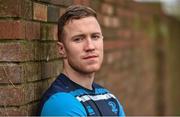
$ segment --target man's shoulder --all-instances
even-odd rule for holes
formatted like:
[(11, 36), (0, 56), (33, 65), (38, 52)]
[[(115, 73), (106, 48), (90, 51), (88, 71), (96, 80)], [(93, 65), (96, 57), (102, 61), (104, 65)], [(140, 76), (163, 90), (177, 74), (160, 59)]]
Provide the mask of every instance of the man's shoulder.
[(67, 80), (63, 74), (60, 74), (51, 85), (46, 91), (47, 92), (45, 92), (43, 97), (46, 96), (44, 97), (49, 97), (57, 93), (62, 92), (62, 93), (65, 92), (63, 93), (70, 92), (72, 90), (74, 89), (72, 89), (68, 86), (72, 84), (69, 84)]
[(58, 92), (60, 93), (56, 93), (49, 98), (45, 103), (42, 110), (41, 114), (44, 115), (66, 115), (71, 114), (75, 115), (72, 113), (79, 111), (80, 114), (85, 113), (85, 111), (82, 105), (81, 104), (75, 97), (68, 93), (62, 92)]
[(93, 85), (93, 87), (98, 88), (105, 88), (103, 86), (94, 82)]
[[(66, 82), (66, 80), (62, 74), (60, 74), (54, 81), (50, 86), (44, 93), (41, 98), (40, 105), (39, 103), (40, 109), (39, 108), (40, 112), (46, 102), (50, 100), (49, 99), (54, 99), (50, 101), (54, 101), (52, 102), (57, 101), (55, 100), (60, 97), (57, 95), (60, 95), (67, 96), (67, 92), (68, 93), (72, 90), (69, 88), (67, 88), (69, 84), (69, 83)], [(69, 97), (71, 96), (70, 94)]]
[(56, 93), (52, 95), (50, 95), (52, 96), (48, 98), (50, 99), (46, 100), (50, 102), (57, 103), (58, 105), (58, 102), (61, 102), (61, 105), (71, 103), (77, 100), (76, 99), (76, 98), (70, 94), (65, 92), (60, 92)]
[(109, 93), (110, 91), (104, 87), (96, 83), (93, 83), (93, 87), (95, 88), (95, 92), (96, 94), (100, 94)]

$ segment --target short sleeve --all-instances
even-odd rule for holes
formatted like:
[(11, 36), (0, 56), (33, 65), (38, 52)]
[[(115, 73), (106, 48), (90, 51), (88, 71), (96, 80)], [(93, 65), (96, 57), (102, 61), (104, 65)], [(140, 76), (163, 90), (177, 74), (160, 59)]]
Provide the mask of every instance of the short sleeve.
[(125, 113), (121, 104), (119, 104), (119, 108), (120, 108), (119, 112), (119, 116), (121, 117), (125, 117)]
[(41, 116), (87, 116), (86, 112), (82, 104), (74, 97), (70, 94), (66, 93), (57, 93), (53, 95), (45, 102), (45, 103), (43, 107), (41, 112)]

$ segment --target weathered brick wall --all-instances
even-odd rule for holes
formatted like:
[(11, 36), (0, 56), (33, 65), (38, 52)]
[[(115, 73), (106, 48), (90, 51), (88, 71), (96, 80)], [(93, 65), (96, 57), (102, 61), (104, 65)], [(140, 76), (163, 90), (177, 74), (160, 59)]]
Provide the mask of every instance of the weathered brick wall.
[[(56, 24), (58, 17), (62, 14), (66, 7), (72, 4), (81, 4), (88, 5), (95, 9), (98, 13), (104, 36), (105, 55), (103, 67), (97, 74), (96, 81), (111, 90), (121, 101), (128, 116), (129, 115), (163, 115), (166, 108), (163, 102), (159, 101), (158, 98), (157, 92), (162, 90), (157, 83), (157, 72), (160, 68), (156, 66), (157, 59), (156, 54), (157, 44), (161, 44), (156, 41), (159, 37), (159, 30), (158, 26), (161, 25), (160, 19), (166, 18), (162, 12), (159, 5), (149, 5), (136, 3), (131, 0), (0, 0), (0, 115), (35, 115), (37, 109), (37, 105), (41, 96), (44, 91), (54, 79), (61, 71), (62, 63), (58, 55), (56, 42), (57, 42), (56, 32), (57, 24)], [(163, 105), (163, 110), (158, 109), (159, 105)], [(164, 39), (162, 33), (160, 39)], [(166, 22), (162, 23), (166, 26)]]
[[(58, 75), (61, 70), (61, 63), (56, 47), (56, 29), (57, 25), (55, 23), (59, 15), (63, 10), (61, 9), (65, 6), (69, 5), (70, 3), (65, 4), (65, 2), (58, 2), (54, 6), (55, 0), (50, 3), (44, 1), (18, 0), (1, 0), (0, 3), (0, 67), (0, 115), (34, 115), (37, 108), (37, 104), (43, 91), (48, 87), (50, 82)], [(57, 6), (62, 4), (62, 7)]]

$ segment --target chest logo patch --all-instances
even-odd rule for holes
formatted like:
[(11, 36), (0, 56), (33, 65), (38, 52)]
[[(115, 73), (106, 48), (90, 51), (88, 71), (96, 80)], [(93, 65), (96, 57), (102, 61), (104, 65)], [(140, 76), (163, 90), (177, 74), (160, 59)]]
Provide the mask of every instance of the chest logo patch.
[(116, 104), (112, 101), (110, 101), (109, 100), (108, 105), (111, 106), (112, 112), (117, 113), (118, 111)]

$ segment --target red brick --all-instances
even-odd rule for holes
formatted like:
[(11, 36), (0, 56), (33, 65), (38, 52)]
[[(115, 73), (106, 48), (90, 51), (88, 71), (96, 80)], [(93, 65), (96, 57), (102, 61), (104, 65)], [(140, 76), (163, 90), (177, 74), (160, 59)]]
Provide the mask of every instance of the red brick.
[(26, 25), (25, 30), (26, 28), (25, 37), (27, 39), (40, 39), (40, 23), (34, 22), (29, 22), (31, 21), (27, 22), (26, 21)]
[(24, 39), (25, 37), (25, 25), (24, 27), (25, 23), (22, 21), (13, 21), (3, 20), (1, 21), (0, 22), (0, 28), (1, 26), (0, 31), (0, 39)]
[(0, 7), (0, 17), (21, 17), (31, 19), (32, 15), (32, 7), (31, 7), (32, 5), (30, 1), (24, 0), (3, 0), (1, 1), (0, 2), (1, 6)]
[(28, 22), (27, 20), (27, 22), (19, 20), (20, 21), (11, 21), (5, 20), (7, 21), (0, 21), (0, 28), (1, 26), (0, 33), (0, 39), (26, 39), (24, 38), (29, 39), (40, 39), (40, 24), (35, 22)]
[(73, 4), (73, 0), (50, 0), (51, 3), (58, 5), (69, 6)]
[(132, 31), (129, 29), (123, 29), (118, 31), (118, 36), (122, 39), (131, 39), (132, 35)]
[(6, 106), (15, 105), (13, 106), (17, 105), (16, 106), (20, 105), (24, 103), (24, 95), (25, 93), (22, 88), (20, 88), (16, 86), (16, 88), (11, 85), (11, 87), (1, 87), (0, 90), (0, 96), (1, 94), (0, 99), (0, 105), (3, 106), (3, 105)]
[(38, 99), (35, 99), (35, 94), (36, 96), (35, 91), (36, 90), (35, 85), (38, 83), (28, 83), (25, 87), (25, 92), (26, 90), (25, 97), (25, 102), (28, 103), (32, 102), (36, 100)]
[(104, 0), (105, 2), (110, 3), (114, 3), (116, 1), (114, 0)]
[(113, 15), (114, 11), (113, 6), (111, 4), (103, 3), (101, 6), (101, 12), (108, 15)]
[(13, 44), (7, 43), (9, 44), (1, 44), (0, 49), (0, 50), (1, 61), (6, 61), (19, 60), (20, 58), (20, 54), (19, 56), (20, 52), (20, 48), (19, 44)]
[(60, 13), (58, 12), (60, 11), (59, 8), (59, 7), (53, 5), (49, 5), (47, 8), (47, 18), (48, 22), (57, 23), (59, 16)]
[(114, 28), (118, 28), (120, 25), (119, 18), (117, 17), (112, 17), (111, 20), (111, 27)]
[[(104, 62), (106, 62), (106, 64), (112, 64), (117, 61), (119, 62), (119, 60), (121, 60), (123, 56), (122, 52), (116, 51), (111, 52), (107, 53), (105, 58)], [(113, 67), (114, 67), (114, 66), (113, 65)]]
[(120, 17), (132, 18), (134, 14), (134, 11), (132, 11), (128, 9), (121, 8), (117, 8), (116, 11), (116, 15)]
[(54, 42), (55, 43), (43, 43), (42, 45), (42, 49), (41, 47), (39, 52), (39, 50), (34, 50), (36, 51), (35, 55), (39, 55), (40, 52), (42, 52), (41, 56), (40, 54), (41, 60), (45, 60), (48, 61), (52, 59), (56, 59), (60, 57), (57, 46), (58, 45)]
[(33, 17), (34, 20), (47, 21), (47, 6), (43, 4), (35, 3), (33, 3), (33, 14), (34, 12)]
[(28, 86), (27, 84), (25, 89), (26, 91), (25, 97), (26, 103), (29, 103), (40, 99), (42, 95), (42, 92), (45, 91), (40, 88), (41, 86), (42, 88), (42, 82), (38, 82), (34, 83), (29, 83)]
[(81, 4), (81, 0), (73, 0), (73, 4)]
[(90, 4), (90, 0), (73, 0), (73, 3), (76, 4), (89, 5)]
[(104, 44), (104, 48), (105, 50), (114, 49), (123, 48), (128, 47), (132, 44), (128, 41), (120, 40), (114, 40), (112, 41), (105, 41)]
[(57, 35), (57, 25), (51, 25), (47, 24), (49, 25), (45, 24), (42, 24), (41, 27), (41, 39), (44, 40), (58, 40)]
[(22, 83), (23, 81), (22, 76), (21, 78), (22, 74), (22, 66), (20, 65), (14, 64), (10, 64), (6, 63), (8, 64), (1, 64), (0, 67), (0, 77), (1, 75), (0, 79), (0, 83), (10, 83), (8, 84), (15, 83)]
[(66, 10), (66, 8), (62, 8), (64, 7), (60, 8), (59, 15), (60, 16), (62, 16)]
[(14, 17), (20, 16), (20, 6), (22, 5), (17, 3), (21, 3), (22, 0), (3, 0), (1, 1), (0, 2), (1, 6), (0, 7), (0, 16), (3, 17), (11, 17), (9, 16)]
[[(103, 16), (105, 16), (99, 13), (97, 13), (98, 19), (99, 24), (103, 26), (104, 25), (103, 18), (104, 20)], [(102, 27), (102, 29), (103, 29), (103, 28)]]
[(134, 46), (140, 48), (145, 48), (143, 49), (148, 48), (148, 46), (150, 43), (151, 45), (149, 37), (142, 31), (133, 31), (133, 35), (134, 41), (133, 42)]
[(44, 80), (40, 82), (35, 82), (29, 83), (25, 86), (24, 90), (26, 91), (25, 94), (25, 101), (26, 103), (30, 103), (40, 100), (40, 99), (45, 91), (55, 79), (57, 76), (56, 77), (52, 77), (48, 79)]
[(35, 90), (36, 88), (35, 93), (35, 99), (38, 99), (39, 100), (41, 96), (42, 98), (42, 95), (52, 83), (57, 77), (51, 77), (53, 78), (46, 79), (41, 82), (39, 82), (34, 86), (36, 87)]
[(0, 43), (0, 57), (1, 55), (0, 61), (17, 61), (15, 62), (21, 61), (38, 60), (44, 60), (48, 61), (52, 59), (56, 59), (60, 57), (57, 46), (56, 42), (45, 43), (37, 42), (32, 43), (28, 42), (18, 42), (14, 43)]
[(37, 62), (32, 62), (30, 63), (26, 63), (22, 64), (23, 69), (22, 78), (25, 78), (23, 79), (27, 82), (37, 81), (42, 79), (41, 75), (42, 75), (41, 67), (41, 63)]
[(58, 76), (61, 70), (62, 66), (62, 61), (60, 60), (55, 60), (57, 61), (42, 62), (43, 63), (36, 62), (26, 63), (22, 65), (23, 67), (23, 71), (22, 76), (25, 80), (26, 79), (27, 82), (37, 81), (42, 79), (46, 79), (51, 77), (55, 77)]
[[(101, 9), (101, 6), (102, 2), (98, 0), (91, 0), (90, 3), (90, 5), (95, 11), (100, 12), (99, 9), (100, 7)], [(98, 16), (99, 16), (99, 15), (98, 14)]]
[(81, 3), (84, 5), (89, 5), (90, 4), (90, 0), (81, 0)]
[[(58, 75), (61, 70), (60, 71), (61, 65), (61, 60), (57, 61), (53, 61), (45, 63), (32, 62), (30, 63), (23, 63), (16, 65), (18, 64), (4, 64), (0, 65), (0, 83), (4, 83), (8, 84), (15, 83), (19, 83), (30, 82), (40, 80), (43, 78), (43, 79), (48, 78), (53, 76), (54, 77)], [(43, 68), (46, 67), (48, 68)]]
[(34, 53), (33, 49), (34, 49), (31, 43), (0, 43), (0, 57), (1, 55), (0, 61), (22, 61), (31, 60), (34, 58), (33, 51)]
[(28, 115), (26, 107), (0, 107), (0, 116), (27, 116)]
[(137, 11), (136, 12), (145, 14), (150, 15), (156, 14), (162, 16), (160, 15), (164, 15), (162, 8), (160, 6), (161, 4), (160, 3), (156, 3), (152, 4), (154, 3), (149, 4), (144, 2), (145, 3), (131, 2), (130, 2), (129, 6), (133, 11)]
[(119, 0), (115, 2), (117, 3), (115, 4), (117, 4), (121, 7), (131, 8), (129, 6), (129, 4), (135, 1), (131, 0)]
[(111, 17), (109, 16), (103, 16), (102, 19), (102, 25), (106, 27), (110, 27), (111, 25)]
[(99, 21), (101, 25), (106, 27), (107, 28), (119, 28), (117, 27), (121, 26), (121, 22), (120, 22), (118, 17), (113, 16), (109, 16), (106, 15), (102, 16), (101, 16)]
[(28, 116), (37, 116), (37, 112), (39, 107), (39, 103), (35, 102), (34, 103), (28, 104), (27, 111), (28, 112)]
[(43, 79), (48, 79), (46, 78), (54, 77), (58, 76), (61, 70), (62, 66), (62, 61), (60, 60), (55, 60), (57, 61), (42, 62), (44, 63), (34, 62), (27, 63), (15, 64), (10, 63), (8, 64), (0, 64), (0, 83), (8, 84), (15, 83), (20, 83), (36, 81)]
[(123, 7), (128, 5), (126, 4), (130, 1), (133, 1), (131, 0), (105, 0), (103, 1), (109, 4), (118, 5), (118, 7)]
[(42, 77), (43, 79), (46, 78), (54, 77), (58, 76), (61, 70), (62, 66), (62, 65), (61, 61), (52, 61), (50, 62), (45, 62), (41, 64), (42, 73)]
[(22, 0), (21, 9), (21, 17), (26, 19), (31, 20), (33, 16), (33, 12), (32, 1), (26, 0)]

